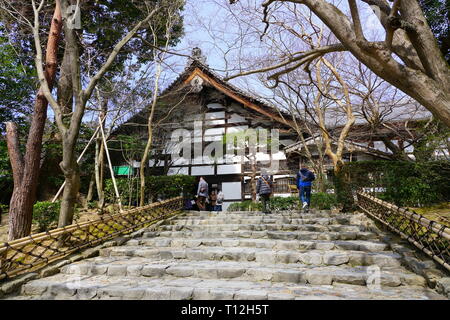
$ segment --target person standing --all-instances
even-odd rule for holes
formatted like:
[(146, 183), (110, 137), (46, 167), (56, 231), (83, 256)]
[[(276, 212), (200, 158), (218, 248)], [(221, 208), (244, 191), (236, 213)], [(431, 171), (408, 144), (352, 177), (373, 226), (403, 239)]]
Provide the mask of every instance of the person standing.
[(209, 194), (208, 189), (208, 184), (205, 180), (203, 176), (201, 176), (199, 180), (198, 188), (197, 191), (197, 195), (198, 199), (197, 200), (197, 204), (199, 208), (200, 211), (205, 210), (206, 203), (206, 199), (207, 199)]
[(208, 211), (215, 211), (215, 209), (217, 198), (216, 190), (212, 190), (212, 191), (209, 197), (210, 203), (210, 209), (209, 207)]
[(263, 212), (267, 214), (270, 214), (269, 202), (271, 194), (272, 194), (272, 188), (273, 184), (272, 181), (268, 175), (264, 172), (262, 172), (262, 176), (258, 179), (256, 189), (257, 194), (260, 196), (263, 206)]
[(306, 213), (309, 210), (311, 194), (312, 183), (315, 179), (315, 177), (314, 173), (309, 170), (308, 167), (304, 166), (298, 171), (297, 176), (297, 180), (296, 184), (299, 191), (299, 196), (302, 203), (302, 209), (306, 209)]
[(218, 189), (218, 191), (216, 203), (214, 211), (220, 212), (221, 210), (222, 212), (222, 207), (224, 198), (224, 194), (221, 189)]

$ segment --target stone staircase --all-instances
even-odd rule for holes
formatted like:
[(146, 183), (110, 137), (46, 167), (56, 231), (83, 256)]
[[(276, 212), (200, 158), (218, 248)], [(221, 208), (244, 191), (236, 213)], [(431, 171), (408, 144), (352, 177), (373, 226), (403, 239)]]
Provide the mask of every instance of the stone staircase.
[(314, 210), (309, 213), (293, 212), (279, 212), (271, 214), (240, 212), (227, 212), (217, 213), (189, 211), (152, 229), (143, 230), (138, 238), (134, 238), (122, 245), (101, 249), (99, 256), (64, 266), (59, 274), (29, 282), (22, 287), (21, 295), (11, 299), (270, 299), (447, 299), (428, 287), (425, 279), (401, 266), (401, 255), (390, 250), (389, 244), (383, 242), (379, 234), (370, 231), (370, 221), (364, 215), (340, 214)]

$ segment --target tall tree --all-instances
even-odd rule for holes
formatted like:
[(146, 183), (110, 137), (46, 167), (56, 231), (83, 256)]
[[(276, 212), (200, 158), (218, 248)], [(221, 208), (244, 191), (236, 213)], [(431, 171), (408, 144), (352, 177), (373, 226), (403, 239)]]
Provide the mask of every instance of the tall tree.
[[(285, 5), (291, 4), (304, 6), (326, 25), (336, 38), (336, 42), (315, 47), (308, 51), (299, 51), (286, 58), (282, 62), (264, 70), (267, 71), (276, 69), (281, 70), (268, 78), (276, 81), (280, 75), (302, 66), (309, 66), (311, 62), (330, 52), (348, 51), (380, 77), (409, 95), (429, 110), (450, 127), (450, 68), (442, 53), (437, 41), (417, 0), (394, 0), (391, 4), (384, 0), (360, 0), (363, 4), (371, 6), (375, 12), (385, 32), (384, 41), (371, 41), (366, 37), (360, 15), (361, 9), (361, 3), (357, 4), (357, 0), (348, 0), (349, 16), (343, 12), (348, 8), (341, 3), (340, 7), (336, 4), (323, 0), (265, 0), (263, 4), (263, 20), (268, 28), (271, 24), (281, 22), (271, 20), (277, 10)], [(230, 3), (236, 3), (238, 0), (230, 0)], [(273, 4), (278, 4), (274, 10)]]
[(162, 65), (168, 49), (172, 41), (173, 34), (172, 33), (173, 28), (179, 25), (180, 17), (179, 12), (185, 2), (182, 0), (172, 0), (170, 5), (164, 8), (166, 22), (165, 27), (166, 33), (159, 39), (157, 32), (157, 26), (151, 27), (153, 36), (153, 43), (150, 43), (151, 47), (156, 48), (160, 45), (161, 51), (156, 58), (156, 69), (154, 79), (154, 84), (152, 101), (147, 121), (147, 142), (141, 159), (139, 171), (140, 179), (140, 206), (145, 205), (145, 185), (146, 183), (145, 170), (148, 166), (148, 159), (153, 143), (154, 123), (154, 117), (158, 101), (159, 87), (159, 83), (162, 71)]
[(46, 83), (45, 88), (40, 88), (37, 94), (26, 148), (25, 155), (21, 155), (17, 126), (11, 122), (6, 123), (8, 150), (10, 155), (12, 170), (13, 168), (14, 188), (10, 203), (9, 241), (29, 235), (31, 231), (32, 209), (36, 196), (37, 181), (39, 174), (42, 139), (47, 113), (48, 101), (44, 92), (51, 90), (56, 76), (57, 66), (57, 50), (61, 35), (62, 27), (62, 22), (61, 7), (59, 1), (56, 1), (54, 12), (47, 42), (45, 69), (42, 65), (43, 61), (42, 54), (36, 62), (41, 69), (41, 75)]

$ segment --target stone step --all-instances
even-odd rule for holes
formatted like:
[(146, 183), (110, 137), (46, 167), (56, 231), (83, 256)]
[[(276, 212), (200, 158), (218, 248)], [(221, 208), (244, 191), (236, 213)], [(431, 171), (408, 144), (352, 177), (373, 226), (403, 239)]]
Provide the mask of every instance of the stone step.
[(181, 231), (185, 230), (194, 231), (237, 231), (241, 230), (243, 231), (247, 230), (252, 231), (303, 231), (326, 232), (353, 232), (364, 231), (362, 226), (327, 225), (320, 225), (312, 224), (308, 225), (282, 224), (227, 224), (205, 225), (182, 225), (177, 224), (173, 225), (163, 225), (159, 227), (160, 230), (167, 231)]
[[(192, 277), (204, 279), (229, 279), (251, 281), (264, 281), (311, 284), (316, 285), (329, 285), (339, 283), (358, 285), (367, 285), (367, 281), (373, 279), (374, 269), (370, 267), (338, 267), (334, 266), (320, 267), (314, 267), (302, 264), (260, 264), (253, 262), (218, 261), (210, 262), (189, 262), (173, 260), (162, 263), (158, 261), (152, 263), (143, 258), (133, 258), (128, 260), (100, 259), (81, 262), (63, 267), (61, 272), (68, 275), (73, 274), (81, 276), (91, 276), (106, 275), (112, 277), (155, 277), (160, 278), (165, 276), (182, 277)], [(385, 268), (379, 270), (381, 286), (396, 287), (402, 285), (426, 286), (426, 280), (422, 277), (410, 272), (396, 268)]]
[(300, 263), (317, 266), (326, 265), (341, 265), (348, 264), (354, 266), (365, 266), (376, 265), (380, 267), (396, 267), (400, 266), (400, 255), (390, 252), (375, 252), (328, 250), (309, 250), (304, 252), (300, 252), (296, 250), (269, 250), (262, 248), (205, 247), (197, 248), (174, 248), (172, 247), (148, 248), (137, 246), (123, 246), (100, 249), (100, 255), (104, 257), (141, 257), (156, 260), (185, 259), (193, 261), (217, 260), (230, 261), (255, 261), (261, 263)]
[(186, 217), (199, 217), (210, 218), (214, 217), (219, 218), (229, 217), (234, 218), (265, 217), (270, 218), (280, 218), (284, 217), (295, 218), (318, 218), (341, 217), (350, 217), (354, 214), (344, 213), (332, 213), (329, 211), (324, 210), (320, 211), (310, 211), (309, 212), (289, 211), (275, 211), (270, 214), (259, 212), (253, 212), (237, 211), (229, 212), (223, 211), (219, 213), (218, 212), (200, 211), (188, 211), (182, 214)]
[(352, 219), (350, 217), (332, 218), (326, 217), (328, 218), (290, 218), (286, 217), (274, 218), (261, 217), (247, 218), (237, 218), (225, 217), (221, 218), (213, 217), (209, 218), (203, 217), (195, 217), (187, 218), (181, 217), (178, 219), (167, 222), (168, 225), (194, 225), (239, 224), (279, 224), (308, 225), (316, 224), (319, 225), (349, 225)]
[(72, 299), (76, 300), (103, 299), (110, 299), (119, 300), (123, 299), (142, 300), (203, 300), (207, 299), (216, 300), (269, 300), (281, 299), (290, 300), (297, 299), (301, 300), (318, 299), (382, 299), (437, 300), (445, 298), (429, 289), (418, 286), (381, 287), (377, 288), (344, 284), (328, 285), (289, 284), (278, 282), (262, 281), (258, 282), (223, 279), (177, 278), (169, 277), (157, 278), (129, 277), (125, 278), (104, 276), (90, 276), (82, 277), (75, 275), (58, 274), (52, 277), (32, 281), (23, 286), (22, 294), (32, 299)]
[(320, 210), (311, 210), (307, 213), (296, 211), (279, 211), (269, 215), (258, 212), (207, 212), (189, 211), (156, 227), (150, 228), (142, 232), (141, 238), (134, 238), (120, 246), (101, 249), (100, 256), (73, 263), (62, 268), (60, 273), (43, 279), (33, 280), (22, 287), (22, 295), (12, 299), (225, 299), (229, 300), (274, 299), (446, 299), (429, 288), (425, 279), (401, 266), (401, 256), (389, 250), (390, 246), (382, 242), (376, 233), (366, 231), (366, 218), (359, 214), (343, 214)]
[(378, 237), (375, 233), (371, 232), (321, 232), (299, 231), (253, 231), (249, 230), (229, 231), (194, 231), (185, 230), (181, 231), (150, 231), (144, 232), (143, 237), (146, 238), (158, 237), (181, 238), (250, 238), (259, 239), (264, 238), (286, 240), (368, 240), (377, 239)]
[(333, 241), (311, 240), (284, 240), (264, 239), (216, 238), (198, 238), (194, 239), (188, 238), (174, 238), (156, 237), (158, 238), (138, 239), (133, 239), (127, 242), (126, 246), (168, 247), (187, 247), (191, 248), (196, 247), (210, 246), (219, 247), (252, 247), (283, 250), (283, 249), (296, 250), (343, 250), (366, 251), (374, 252), (387, 250), (389, 246), (381, 242), (358, 240), (339, 240)]

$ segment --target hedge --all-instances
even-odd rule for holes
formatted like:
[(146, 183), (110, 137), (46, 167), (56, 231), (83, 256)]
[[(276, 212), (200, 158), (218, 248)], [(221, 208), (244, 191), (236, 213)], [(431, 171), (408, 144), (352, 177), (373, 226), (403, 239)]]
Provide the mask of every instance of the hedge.
[[(181, 194), (188, 195), (192, 193), (195, 187), (196, 177), (184, 175), (172, 175), (170, 176), (150, 176), (146, 177), (146, 203), (160, 199), (166, 199), (178, 196)], [(128, 203), (131, 197), (131, 205), (137, 205), (137, 195), (139, 191), (138, 189), (140, 185), (138, 178), (133, 178), (129, 179), (125, 178), (118, 178), (116, 181), (120, 195), (121, 195), (122, 203)], [(105, 198), (106, 202), (113, 203), (116, 201), (114, 187), (111, 179), (105, 179)]]
[[(269, 203), (270, 208), (274, 211), (287, 210), (297, 210), (301, 209), (301, 204), (299, 198), (295, 196), (289, 197), (271, 197)], [(311, 208), (314, 208), (322, 210), (328, 210), (337, 205), (336, 197), (334, 194), (322, 193), (320, 192), (311, 194)], [(228, 207), (227, 211), (262, 211), (262, 205), (260, 201), (255, 203), (250, 200), (245, 200), (247, 201), (233, 203)]]
[(409, 206), (418, 207), (427, 206), (450, 200), (450, 161), (435, 161), (423, 163), (419, 162), (393, 161), (363, 161), (349, 163), (344, 166), (335, 180), (338, 199), (341, 203), (346, 202), (352, 202), (352, 198), (351, 191), (360, 190), (367, 187), (366, 191), (375, 192), (376, 196), (382, 199), (400, 206)]

